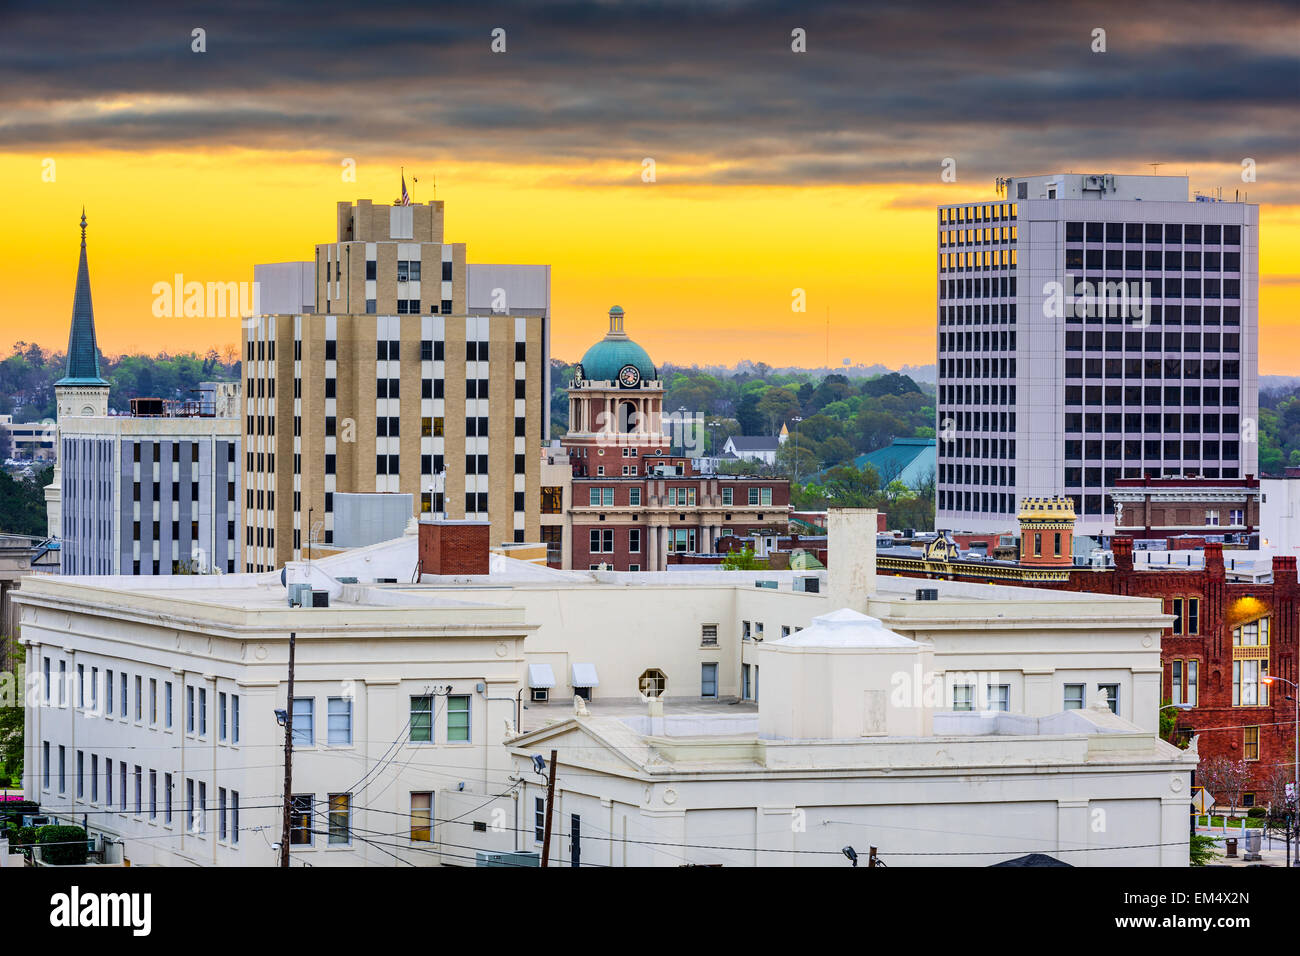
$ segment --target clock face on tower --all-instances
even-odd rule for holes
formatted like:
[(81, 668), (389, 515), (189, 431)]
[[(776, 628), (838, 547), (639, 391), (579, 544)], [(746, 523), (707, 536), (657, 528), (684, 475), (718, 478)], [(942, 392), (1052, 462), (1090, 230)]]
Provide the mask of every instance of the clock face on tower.
[(621, 385), (629, 388), (634, 387), (639, 384), (641, 377), (639, 370), (636, 366), (630, 364), (625, 366), (620, 370), (618, 378)]

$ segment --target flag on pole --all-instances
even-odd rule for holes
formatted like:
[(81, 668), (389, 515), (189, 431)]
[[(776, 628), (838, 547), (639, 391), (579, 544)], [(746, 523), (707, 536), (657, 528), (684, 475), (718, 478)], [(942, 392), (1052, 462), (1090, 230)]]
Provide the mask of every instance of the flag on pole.
[(411, 199), (406, 186), (404, 178), (404, 170), (403, 168), (401, 179), (401, 196), (399, 204), (403, 206), (411, 206)]

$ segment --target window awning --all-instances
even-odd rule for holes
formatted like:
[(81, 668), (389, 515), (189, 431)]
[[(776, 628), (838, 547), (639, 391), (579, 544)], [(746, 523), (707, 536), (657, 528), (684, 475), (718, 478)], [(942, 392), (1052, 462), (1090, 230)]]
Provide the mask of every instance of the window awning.
[(534, 663), (528, 665), (529, 688), (553, 688), (556, 682), (551, 665), (546, 663)]
[(572, 683), (574, 687), (584, 687), (589, 688), (598, 686), (599, 682), (594, 664), (588, 663), (573, 663), (572, 668)]

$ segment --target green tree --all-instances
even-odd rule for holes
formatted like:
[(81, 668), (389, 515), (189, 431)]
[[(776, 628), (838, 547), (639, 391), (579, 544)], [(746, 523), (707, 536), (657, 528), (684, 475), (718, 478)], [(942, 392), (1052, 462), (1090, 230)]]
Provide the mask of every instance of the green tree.
[(742, 551), (732, 551), (724, 555), (721, 566), (725, 570), (759, 570), (767, 568), (767, 561), (756, 558), (754, 550), (752, 546), (747, 545)]

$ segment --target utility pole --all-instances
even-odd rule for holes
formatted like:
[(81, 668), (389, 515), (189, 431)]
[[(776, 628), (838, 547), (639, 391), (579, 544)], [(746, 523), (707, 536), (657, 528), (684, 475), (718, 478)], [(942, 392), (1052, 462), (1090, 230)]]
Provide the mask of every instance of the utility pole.
[(287, 868), (290, 864), (290, 835), (292, 791), (292, 719), (296, 632), (291, 632), (289, 638), (288, 665), (288, 682), (285, 726), (284, 783), (284, 798), (280, 855), (280, 867)]
[(877, 847), (871, 846), (869, 849), (869, 860), (868, 867), (877, 867), (879, 864)]
[(544, 830), (544, 835), (542, 857), (540, 865), (544, 868), (548, 866), (552, 827), (554, 789), (555, 783), (557, 751), (552, 749), (550, 753), (550, 759), (546, 803), (547, 812)]

